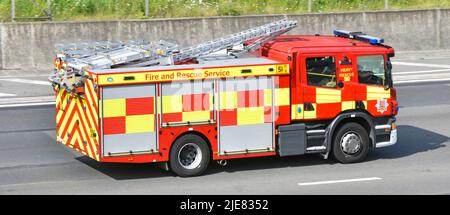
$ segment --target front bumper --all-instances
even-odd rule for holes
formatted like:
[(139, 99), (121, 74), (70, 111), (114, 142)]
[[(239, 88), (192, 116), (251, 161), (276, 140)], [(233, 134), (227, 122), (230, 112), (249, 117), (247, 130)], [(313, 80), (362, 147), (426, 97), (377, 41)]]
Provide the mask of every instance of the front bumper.
[(376, 143), (376, 148), (380, 148), (394, 145), (397, 143), (397, 129), (393, 129), (395, 130), (391, 130), (390, 136), (390, 140), (389, 141)]

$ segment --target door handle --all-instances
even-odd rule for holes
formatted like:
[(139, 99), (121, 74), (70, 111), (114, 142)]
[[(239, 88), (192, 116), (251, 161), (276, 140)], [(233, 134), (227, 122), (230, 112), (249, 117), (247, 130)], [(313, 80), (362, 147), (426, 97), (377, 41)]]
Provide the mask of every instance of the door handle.
[(313, 103), (304, 103), (304, 111), (314, 111), (315, 110), (313, 105), (311, 104)]

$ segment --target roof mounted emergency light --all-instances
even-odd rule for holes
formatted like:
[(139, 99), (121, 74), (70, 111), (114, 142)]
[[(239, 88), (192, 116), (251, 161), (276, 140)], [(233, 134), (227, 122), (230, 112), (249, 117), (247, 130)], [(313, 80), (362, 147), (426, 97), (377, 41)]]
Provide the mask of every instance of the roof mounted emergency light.
[(371, 36), (367, 35), (362, 32), (354, 32), (343, 30), (334, 30), (334, 35), (339, 37), (343, 37), (357, 40), (370, 43), (370, 44), (374, 45), (384, 43), (384, 39)]

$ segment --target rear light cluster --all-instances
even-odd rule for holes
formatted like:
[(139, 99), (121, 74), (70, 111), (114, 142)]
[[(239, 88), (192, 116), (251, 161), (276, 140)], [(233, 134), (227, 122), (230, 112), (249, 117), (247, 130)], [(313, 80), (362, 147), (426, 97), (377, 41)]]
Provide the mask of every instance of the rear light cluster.
[(60, 70), (62, 69), (63, 65), (63, 61), (59, 58), (55, 58), (54, 61), (54, 65), (55, 69)]

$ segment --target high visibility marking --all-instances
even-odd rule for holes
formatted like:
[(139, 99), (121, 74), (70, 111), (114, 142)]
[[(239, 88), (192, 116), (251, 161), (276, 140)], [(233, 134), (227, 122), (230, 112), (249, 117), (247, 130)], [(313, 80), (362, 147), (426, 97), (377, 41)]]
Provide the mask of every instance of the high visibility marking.
[(220, 109), (223, 110), (227, 110), (236, 109), (238, 104), (237, 93), (238, 92), (220, 92)]
[(304, 115), (303, 104), (293, 104), (291, 107), (291, 118), (292, 120), (303, 119)]
[(353, 101), (343, 101), (341, 104), (341, 111), (350, 110), (355, 109), (355, 102)]
[(0, 79), (0, 81), (4, 81), (20, 83), (32, 84), (41, 85), (50, 86), (51, 84), (50, 82), (46, 81), (31, 80), (27, 79), (13, 78), (11, 79)]
[(105, 118), (108, 117), (114, 117), (125, 116), (126, 114), (126, 100), (124, 99), (112, 99), (108, 100), (104, 100), (103, 103), (103, 104), (105, 108), (103, 108), (103, 115)]
[(290, 105), (290, 88), (281, 88), (279, 89), (275, 89), (275, 95), (274, 100), (275, 106), (286, 106)]
[(98, 136), (94, 137), (89, 133), (93, 130), (93, 131), (98, 134), (98, 127), (94, 126), (97, 121), (97, 116), (91, 114), (92, 112), (88, 111), (89, 107), (93, 105), (88, 95), (86, 100), (80, 97), (76, 97), (66, 92), (63, 88), (59, 93), (57, 93), (56, 105), (57, 131), (58, 140), (63, 144), (77, 151), (98, 161), (99, 157)]
[[(128, 83), (126, 84), (135, 83), (150, 83), (174, 81), (178, 81), (206, 79), (211, 79), (256, 76), (279, 75), (289, 75), (289, 64), (282, 64), (280, 65), (272, 65), (250, 66), (237, 67), (217, 68), (208, 68), (186, 69), (171, 71), (145, 71), (132, 73), (135, 79), (131, 81), (125, 81), (123, 77), (131, 75), (130, 73), (112, 74), (98, 74), (98, 82), (100, 86), (109, 85), (114, 85)], [(275, 72), (269, 70), (270, 68), (275, 69), (275, 66), (278, 66)], [(249, 73), (242, 73), (242, 70), (253, 71)], [(107, 80), (112, 78), (112, 82)]]
[(162, 99), (162, 112), (165, 113), (173, 113), (182, 112), (183, 107), (182, 96), (183, 95), (175, 95), (171, 96), (163, 96)]
[(392, 62), (393, 65), (400, 65), (411, 66), (424, 67), (441, 68), (446, 68), (450, 69), (450, 65), (440, 64), (434, 64), (418, 63), (401, 62)]
[(211, 112), (209, 111), (195, 111), (193, 112), (182, 112), (182, 122), (193, 121), (210, 120), (211, 118)]
[(316, 103), (320, 104), (327, 103), (340, 103), (341, 101), (341, 90), (334, 89), (330, 89), (316, 88)]
[(130, 116), (126, 116), (126, 133), (138, 133), (149, 132), (153, 132), (155, 131), (154, 124), (154, 116), (155, 115), (152, 114), (148, 115), (142, 115)]
[(372, 177), (368, 178), (360, 178), (352, 179), (338, 180), (322, 181), (314, 182), (298, 183), (299, 186), (304, 186), (321, 185), (329, 184), (342, 183), (361, 182), (364, 181), (382, 180), (382, 178), (376, 177), (375, 177)]
[(367, 100), (374, 100), (386, 98), (390, 98), (390, 89), (385, 90), (383, 87), (375, 87), (367, 86)]
[(317, 118), (317, 104), (313, 103), (312, 105), (314, 109), (315, 110), (309, 111), (305, 111), (303, 108), (302, 112), (303, 110), (304, 119), (313, 119)]
[(263, 124), (264, 122), (264, 107), (249, 107), (247, 108), (238, 108), (237, 111), (237, 121), (238, 125), (258, 124)]

